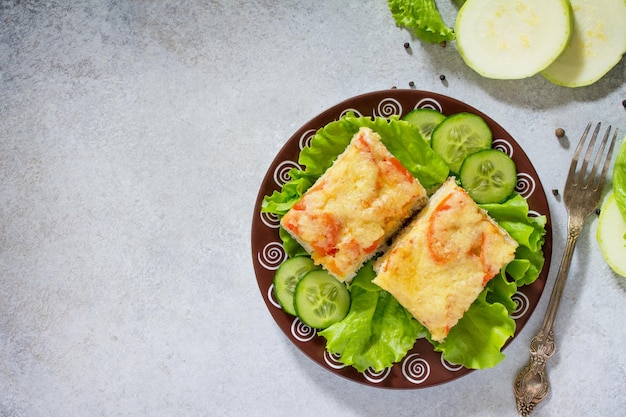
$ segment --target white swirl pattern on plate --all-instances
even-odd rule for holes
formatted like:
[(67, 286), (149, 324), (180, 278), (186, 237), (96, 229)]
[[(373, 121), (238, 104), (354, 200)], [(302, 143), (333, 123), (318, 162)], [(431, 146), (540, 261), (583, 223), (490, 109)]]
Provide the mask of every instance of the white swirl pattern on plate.
[(377, 384), (383, 382), (387, 378), (391, 371), (391, 368), (386, 368), (381, 371), (376, 371), (371, 368), (367, 368), (363, 373), (363, 377), (370, 382)]
[(306, 147), (310, 146), (310, 143), (316, 132), (317, 131), (313, 129), (309, 129), (302, 134), (299, 140), (299, 149), (301, 150), (305, 148)]
[(529, 300), (527, 296), (523, 293), (518, 291), (510, 298), (516, 302), (516, 309), (511, 313), (510, 317), (513, 319), (518, 319), (524, 316), (529, 308)]
[(275, 285), (271, 284), (268, 290), (267, 295), (268, 299), (272, 305), (280, 309), (282, 309), (282, 308), (279, 302), (275, 299), (274, 294), (274, 286)]
[(439, 112), (443, 112), (443, 110), (442, 106), (438, 101), (433, 98), (426, 98), (422, 99), (416, 104), (415, 109), (422, 108), (435, 110)]
[(283, 248), (282, 243), (278, 242), (270, 242), (266, 244), (262, 251), (257, 254), (258, 261), (265, 269), (270, 270), (276, 270), (280, 265), (283, 262), (287, 259), (287, 255)]
[(402, 372), (405, 378), (409, 381), (414, 384), (420, 384), (427, 380), (430, 374), (431, 369), (428, 361), (420, 357), (420, 355), (416, 353), (407, 356), (402, 363)]
[(512, 158), (513, 156), (513, 145), (504, 139), (495, 139), (492, 143), (492, 149), (496, 149), (501, 151), (507, 155)]
[(277, 215), (273, 213), (269, 213), (261, 212), (260, 215), (261, 220), (263, 224), (269, 228), (275, 229), (280, 227), (280, 221)]
[(301, 169), (303, 168), (297, 163), (289, 160), (285, 160), (278, 165), (275, 170), (273, 177), (276, 184), (281, 187), (291, 179), (289, 172), (292, 168)]
[(442, 354), (440, 361), (441, 359), (441, 363), (445, 369), (449, 370), (447, 371), (455, 372), (460, 370), (463, 369), (463, 365), (459, 365), (453, 364), (449, 362), (444, 359), (443, 355)]
[(316, 330), (305, 324), (300, 319), (296, 317), (293, 321), (291, 327), (291, 333), (294, 338), (300, 342), (307, 342), (312, 340), (317, 334)]
[(339, 359), (341, 355), (328, 352), (327, 350), (324, 350), (324, 357), (325, 363), (329, 366), (334, 369), (341, 369), (346, 367), (346, 365), (340, 362)]
[(387, 118), (394, 115), (402, 115), (402, 107), (401, 103), (397, 100), (392, 98), (387, 98), (380, 101), (376, 109), (373, 109), (374, 116), (379, 116)]
[(515, 187), (515, 191), (517, 191), (523, 198), (528, 199), (532, 195), (535, 189), (535, 182), (534, 178), (530, 175), (526, 173), (518, 173), (517, 178), (517, 182)]

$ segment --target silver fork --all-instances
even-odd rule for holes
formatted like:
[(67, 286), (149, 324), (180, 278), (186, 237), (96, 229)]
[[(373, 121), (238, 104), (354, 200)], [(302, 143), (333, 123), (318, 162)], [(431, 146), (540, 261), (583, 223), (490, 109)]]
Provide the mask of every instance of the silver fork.
[[(514, 390), (519, 416), (530, 416), (536, 405), (544, 399), (548, 392), (549, 386), (546, 370), (546, 362), (552, 356), (556, 349), (553, 337), (553, 331), (558, 308), (570, 266), (575, 246), (586, 219), (598, 206), (617, 136), (617, 128), (609, 142), (611, 126), (607, 130), (593, 160), (593, 165), (589, 166), (600, 127), (600, 122), (596, 125), (590, 140), (586, 144), (591, 125), (589, 122), (575, 151), (570, 167), (563, 194), (563, 199), (568, 215), (568, 232), (566, 246), (542, 326), (537, 334), (530, 342), (530, 361), (519, 373), (514, 382)], [(588, 147), (580, 164), (579, 157), (584, 146)]]

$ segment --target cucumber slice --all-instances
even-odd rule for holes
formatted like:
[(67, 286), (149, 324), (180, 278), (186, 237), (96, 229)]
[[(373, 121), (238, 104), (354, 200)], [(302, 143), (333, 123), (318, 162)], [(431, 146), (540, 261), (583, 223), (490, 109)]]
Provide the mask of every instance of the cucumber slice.
[(467, 156), (479, 150), (491, 148), (492, 140), (492, 133), (488, 125), (480, 116), (470, 113), (459, 113), (448, 117), (436, 127), (432, 134), (431, 141), (431, 146), (435, 152), (441, 156), (453, 173), (459, 173), (461, 165)]
[(614, 194), (610, 194), (602, 206), (596, 232), (596, 238), (604, 258), (613, 271), (621, 276), (626, 277), (626, 223), (619, 210)]
[(304, 323), (311, 327), (319, 329), (323, 329), (341, 320), (347, 315), (351, 301), (349, 292), (345, 284), (339, 281), (327, 272), (323, 270), (316, 270), (308, 273), (300, 280), (296, 286), (294, 297), (294, 304), (297, 315)]
[(285, 312), (292, 315), (296, 315), (294, 304), (294, 296), (295, 288), (297, 284), (303, 276), (312, 271), (320, 268), (316, 266), (311, 258), (307, 256), (296, 256), (285, 261), (279, 266), (275, 274), (273, 282), (274, 286), (274, 293), (277, 300)]
[(543, 76), (555, 84), (568, 87), (579, 87), (589, 85), (600, 79), (619, 62), (626, 51), (626, 2), (622, 0), (570, 0), (572, 6), (574, 19), (574, 29), (569, 44), (561, 55), (548, 67), (542, 72)]
[(460, 173), (460, 181), (462, 186), (478, 204), (500, 203), (506, 200), (514, 191), (517, 180), (517, 174), (515, 164), (509, 156), (499, 150), (491, 149), (481, 151), (477, 152), (467, 157), (463, 163)]
[(522, 1), (504, 0), (467, 0), (459, 11), (455, 25), (458, 51), (467, 65), (484, 77), (496, 79), (519, 79), (533, 76), (548, 67), (561, 53), (567, 45), (572, 31), (572, 16), (569, 0), (526, 0)]
[(436, 127), (447, 117), (434, 109), (421, 108), (423, 109), (416, 109), (406, 114), (402, 119), (418, 127), (421, 135), (428, 142), (430, 142), (432, 133)]

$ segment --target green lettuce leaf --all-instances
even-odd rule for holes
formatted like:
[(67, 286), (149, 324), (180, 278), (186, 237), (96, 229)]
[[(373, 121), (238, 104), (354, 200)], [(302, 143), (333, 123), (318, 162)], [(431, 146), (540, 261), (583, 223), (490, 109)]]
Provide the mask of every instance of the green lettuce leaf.
[(511, 297), (517, 292), (517, 284), (513, 281), (508, 280), (504, 268), (500, 273), (490, 280), (484, 291), (485, 293), (485, 298), (488, 303), (493, 304), (498, 303), (504, 306), (507, 310), (509, 315), (517, 309), (517, 304)]
[(362, 372), (369, 368), (380, 371), (391, 366), (402, 359), (413, 346), (417, 338), (424, 336), (424, 327), (407, 312), (388, 292), (381, 289), (371, 282), (375, 275), (371, 261), (356, 274), (350, 287), (351, 295), (351, 306), (346, 318), (318, 333), (327, 339), (326, 348), (329, 352), (340, 355), (339, 361)]
[(518, 242), (519, 246), (516, 252), (515, 260), (505, 267), (505, 272), (513, 278), (517, 286), (528, 285), (537, 279), (545, 261), (542, 250), (546, 232), (545, 227), (547, 220), (546, 216), (539, 216), (535, 217), (529, 216), (529, 209), (527, 201), (517, 193), (511, 198), (503, 203), (495, 204), (484, 204), (479, 206), (488, 212), (490, 216)]
[(623, 218), (626, 219), (626, 136), (625, 139), (622, 143), (617, 154), (613, 169), (612, 178), (612, 188), (618, 207)]
[(490, 303), (486, 300), (488, 291), (484, 290), (457, 324), (450, 331), (444, 342), (439, 343), (430, 340), (436, 351), (442, 352), (444, 359), (452, 363), (461, 364), (468, 368), (481, 369), (496, 366), (504, 357), (501, 348), (508, 339), (514, 335), (515, 329), (515, 321), (509, 317), (507, 308), (499, 303)]
[(284, 184), (280, 191), (276, 191), (270, 196), (265, 196), (262, 205), (262, 211), (265, 212), (277, 214), (282, 216), (299, 200), (306, 190), (312, 186), (313, 182), (309, 176), (305, 175), (305, 172), (294, 168), (289, 171), (290, 181)]
[(453, 29), (448, 27), (443, 20), (436, 5), (435, 0), (388, 0), (389, 7), (396, 24), (400, 27), (404, 27), (412, 31), (417, 37), (423, 41), (431, 43), (437, 43), (454, 40), (455, 36)]

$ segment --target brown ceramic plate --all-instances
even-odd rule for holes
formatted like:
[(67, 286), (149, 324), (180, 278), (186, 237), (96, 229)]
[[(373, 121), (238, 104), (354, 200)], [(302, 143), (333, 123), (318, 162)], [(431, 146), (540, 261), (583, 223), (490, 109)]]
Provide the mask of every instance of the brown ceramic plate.
[(421, 388), (448, 382), (466, 374), (472, 370), (446, 362), (425, 339), (419, 339), (401, 362), (382, 372), (367, 371), (360, 373), (351, 367), (346, 367), (325, 350), (325, 339), (297, 319), (283, 312), (274, 297), (272, 283), (275, 270), (286, 258), (278, 233), (279, 223), (275, 216), (261, 213), (261, 204), (264, 196), (278, 190), (289, 178), (287, 174), (291, 168), (298, 167), (298, 154), (318, 129), (339, 118), (349, 111), (365, 116), (382, 116), (403, 115), (416, 108), (433, 108), (447, 115), (463, 112), (475, 113), (484, 118), (492, 130), (494, 139), (493, 146), (507, 153), (515, 161), (518, 171), (518, 182), (515, 189), (528, 200), (532, 215), (545, 215), (547, 219), (544, 253), (546, 261), (540, 276), (533, 284), (521, 287), (514, 297), (517, 303), (517, 309), (512, 315), (517, 324), (515, 336), (521, 331), (538, 303), (546, 282), (550, 264), (552, 245), (551, 220), (545, 192), (534, 168), (519, 144), (496, 122), (480, 111), (457, 100), (439, 94), (415, 90), (398, 90), (394, 89), (369, 93), (349, 99), (325, 111), (297, 130), (280, 151), (269, 168), (261, 185), (256, 201), (252, 227), (252, 253), (255, 272), (261, 294), (273, 318), (285, 334), (299, 349), (316, 362), (331, 372), (357, 382), (381, 388), (408, 389)]

